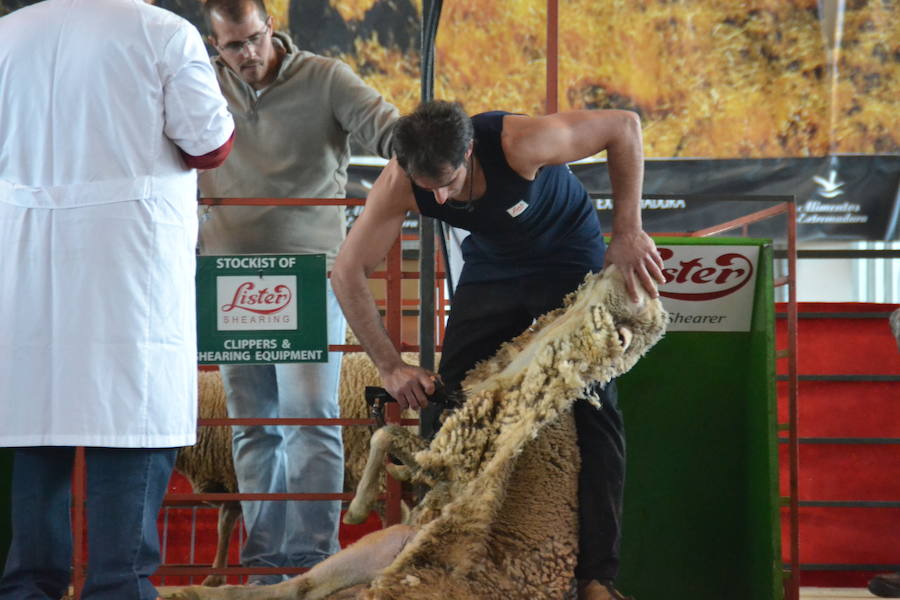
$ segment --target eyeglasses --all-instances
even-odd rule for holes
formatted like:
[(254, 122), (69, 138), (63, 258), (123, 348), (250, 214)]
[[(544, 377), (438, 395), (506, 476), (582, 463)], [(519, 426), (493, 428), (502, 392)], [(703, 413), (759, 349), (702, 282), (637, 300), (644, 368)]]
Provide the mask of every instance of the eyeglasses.
[(218, 47), (221, 52), (237, 57), (243, 51), (245, 47), (251, 47), (258, 48), (263, 39), (269, 31), (270, 25), (266, 24), (262, 30), (250, 36), (246, 39), (242, 41), (233, 41)]

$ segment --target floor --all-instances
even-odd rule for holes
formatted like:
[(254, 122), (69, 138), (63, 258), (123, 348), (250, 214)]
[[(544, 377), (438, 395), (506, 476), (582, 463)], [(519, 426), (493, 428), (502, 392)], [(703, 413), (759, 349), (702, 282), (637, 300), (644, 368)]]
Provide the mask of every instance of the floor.
[(834, 588), (801, 588), (800, 596), (802, 600), (853, 600), (877, 598), (873, 595), (867, 590), (862, 588), (858, 589)]
[[(800, 596), (801, 600), (852, 600), (871, 599), (876, 597), (864, 589), (828, 588), (801, 588), (801, 592)], [(165, 592), (170, 588), (160, 588), (159, 592)]]

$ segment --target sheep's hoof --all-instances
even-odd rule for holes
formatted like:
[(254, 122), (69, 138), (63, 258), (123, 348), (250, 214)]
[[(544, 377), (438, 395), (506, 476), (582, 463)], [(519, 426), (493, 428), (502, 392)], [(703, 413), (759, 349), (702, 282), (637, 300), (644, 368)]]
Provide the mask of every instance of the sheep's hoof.
[(201, 596), (195, 591), (190, 588), (182, 588), (182, 589), (162, 594), (161, 597), (164, 600), (202, 600)]
[(412, 476), (412, 470), (408, 467), (404, 465), (386, 464), (385, 469), (389, 475), (395, 479), (402, 482), (407, 482), (411, 480)]
[(351, 525), (355, 525), (363, 523), (367, 520), (370, 510), (362, 511), (357, 510), (351, 505), (344, 514), (342, 521), (346, 524)]
[(201, 582), (201, 586), (208, 587), (218, 587), (224, 585), (226, 580), (224, 575), (209, 575)]

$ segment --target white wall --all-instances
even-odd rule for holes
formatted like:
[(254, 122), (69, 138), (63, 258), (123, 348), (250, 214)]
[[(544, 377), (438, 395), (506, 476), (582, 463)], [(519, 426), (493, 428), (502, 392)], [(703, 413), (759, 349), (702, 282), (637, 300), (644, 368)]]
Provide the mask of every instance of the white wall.
[[(849, 302), (858, 301), (854, 271), (854, 260), (848, 259), (804, 259), (798, 261), (798, 276), (797, 299), (802, 302)], [(799, 249), (809, 250), (832, 249), (855, 249), (855, 243), (851, 242), (843, 243), (834, 241), (823, 243), (804, 243)]]
[[(861, 302), (900, 303), (900, 259), (807, 259), (798, 260), (798, 276), (797, 297), (799, 302)], [(851, 242), (827, 241), (823, 242), (805, 242), (798, 245), (798, 250), (872, 250), (887, 249), (900, 250), (900, 242)], [(786, 261), (777, 261), (776, 276), (783, 275), (786, 268)], [(786, 301), (786, 288), (779, 288), (776, 292), (776, 300)]]

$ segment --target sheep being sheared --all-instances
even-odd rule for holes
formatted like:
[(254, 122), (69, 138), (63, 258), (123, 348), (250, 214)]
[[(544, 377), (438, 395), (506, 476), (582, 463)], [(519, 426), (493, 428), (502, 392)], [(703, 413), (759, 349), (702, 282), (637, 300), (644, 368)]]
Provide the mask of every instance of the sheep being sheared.
[[(458, 600), (521, 597), (559, 600), (570, 589), (577, 549), (577, 449), (570, 407), (596, 382), (605, 383), (626, 372), (664, 333), (666, 316), (658, 300), (650, 300), (645, 293), (637, 304), (628, 299), (621, 274), (613, 267), (589, 276), (578, 290), (567, 298), (565, 306), (540, 318), (527, 332), (503, 346), (493, 358), (477, 365), (462, 384), (467, 402), (448, 418), (430, 445), (414, 454), (398, 452), (399, 457), (407, 459), (413, 482), (432, 487), (412, 513), (412, 526), (395, 526), (369, 535), (302, 575), (270, 587), (185, 588), (170, 597), (193, 600), (318, 600), (363, 584), (353, 597), (371, 600), (424, 600), (442, 596)], [(378, 436), (410, 451), (417, 442), (404, 429), (392, 428)]]

